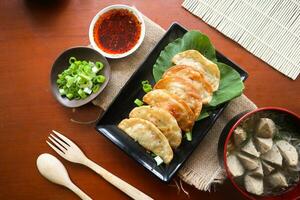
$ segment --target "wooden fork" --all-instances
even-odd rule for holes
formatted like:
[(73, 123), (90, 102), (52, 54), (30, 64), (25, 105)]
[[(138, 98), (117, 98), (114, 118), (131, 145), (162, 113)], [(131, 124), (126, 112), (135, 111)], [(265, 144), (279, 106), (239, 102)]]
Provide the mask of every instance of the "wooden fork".
[(131, 185), (111, 173), (94, 162), (88, 158), (86, 156), (75, 143), (60, 133), (54, 130), (51, 131), (55, 134), (50, 134), (49, 139), (53, 144), (47, 141), (46, 141), (49, 146), (62, 157), (67, 160), (74, 163), (78, 163), (84, 165), (88, 167), (97, 173), (101, 176), (107, 181), (125, 193), (130, 197), (137, 200), (152, 200), (152, 198), (148, 196)]

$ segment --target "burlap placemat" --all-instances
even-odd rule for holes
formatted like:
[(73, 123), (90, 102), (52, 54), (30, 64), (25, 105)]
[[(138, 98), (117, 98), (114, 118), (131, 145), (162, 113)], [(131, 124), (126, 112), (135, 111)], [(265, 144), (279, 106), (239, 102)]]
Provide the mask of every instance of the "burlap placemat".
[[(246, 96), (242, 95), (242, 96), (232, 101), (231, 102), (210, 131), (178, 173), (179, 177), (188, 184), (193, 185), (200, 190), (208, 191), (213, 183), (219, 183), (223, 181), (225, 177), (222, 169), (219, 165), (217, 154), (217, 145), (220, 133), (227, 122), (234, 116), (242, 111), (257, 108)], [(165, 32), (165, 30), (146, 17), (144, 17), (146, 28), (146, 33), (144, 41), (138, 50), (132, 55), (122, 59), (109, 60), (111, 67), (111, 78), (108, 85), (100, 96), (93, 101), (95, 105), (100, 106), (104, 111), (109, 105), (122, 87), (145, 58), (146, 58), (150, 51), (155, 45)]]

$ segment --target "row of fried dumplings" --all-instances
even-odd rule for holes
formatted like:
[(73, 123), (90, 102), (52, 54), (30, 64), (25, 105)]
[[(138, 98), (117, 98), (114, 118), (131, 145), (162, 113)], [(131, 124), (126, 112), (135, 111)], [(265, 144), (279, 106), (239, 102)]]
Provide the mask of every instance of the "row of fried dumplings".
[(175, 149), (180, 145), (182, 138), (182, 131), (187, 132), (191, 132), (194, 124), (200, 115), (203, 104), (207, 104), (212, 100), (213, 92), (218, 89), (220, 80), (220, 72), (218, 66), (214, 63), (206, 58), (199, 52), (195, 50), (188, 50), (177, 54), (171, 59), (175, 65), (167, 70), (162, 77), (154, 86), (153, 90), (144, 95), (143, 100), (147, 105), (134, 108), (129, 114), (129, 118), (121, 121), (118, 126), (121, 129), (146, 149), (152, 152), (161, 158), (165, 164), (169, 164), (173, 157), (173, 149)]

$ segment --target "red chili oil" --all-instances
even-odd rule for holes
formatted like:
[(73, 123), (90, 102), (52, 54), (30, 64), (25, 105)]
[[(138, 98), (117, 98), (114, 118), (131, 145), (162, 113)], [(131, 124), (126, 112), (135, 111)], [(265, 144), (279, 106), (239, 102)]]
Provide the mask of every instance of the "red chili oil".
[(135, 15), (131, 12), (125, 9), (114, 9), (107, 12), (100, 16), (96, 23), (93, 31), (93, 35), (96, 43), (99, 48), (105, 52), (112, 54), (119, 54), (124, 53), (128, 51), (133, 48), (138, 41), (140, 37), (141, 33), (141, 24)]

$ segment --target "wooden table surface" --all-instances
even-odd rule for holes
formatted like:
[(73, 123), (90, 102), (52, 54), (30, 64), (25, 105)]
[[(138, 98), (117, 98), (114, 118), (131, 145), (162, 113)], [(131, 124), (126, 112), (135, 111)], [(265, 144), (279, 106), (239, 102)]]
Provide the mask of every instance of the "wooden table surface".
[[(60, 105), (53, 97), (50, 90), (49, 75), (52, 64), (57, 55), (65, 49), (72, 46), (89, 44), (88, 35), (88, 29), (90, 21), (97, 12), (104, 7), (112, 4), (121, 3), (135, 6), (143, 13), (164, 28), (167, 29), (174, 20), (191, 29), (197, 29), (208, 35), (217, 49), (249, 72), (250, 76), (246, 83), (245, 94), (259, 106), (281, 106), (300, 114), (300, 80), (293, 81), (276, 71), (212, 28), (197, 18), (193, 16), (181, 7), (182, 0), (136, 0), (132, 1), (118, 0), (104, 0), (98, 1), (84, 0), (1, 0), (0, 8), (0, 119), (0, 199), (78, 199), (75, 195), (64, 188), (53, 184), (41, 177), (36, 168), (36, 159), (39, 154), (47, 152), (57, 156), (44, 142), (52, 129), (59, 130), (75, 141), (86, 153), (93, 160), (123, 179), (156, 199), (187, 199), (183, 192), (178, 195), (173, 181), (168, 185), (161, 182), (105, 138), (97, 133), (92, 125), (80, 125), (70, 122), (70, 118), (81, 120), (87, 120), (96, 119), (99, 109), (92, 105), (88, 105), (76, 110), (75, 114), (72, 110)], [(59, 158), (65, 165), (73, 181), (94, 199), (126, 199), (126, 196), (87, 168), (71, 163)], [(190, 193), (191, 199), (243, 199), (233, 188), (227, 180), (225, 184), (215, 187), (215, 192), (201, 192), (186, 184), (182, 185)]]

